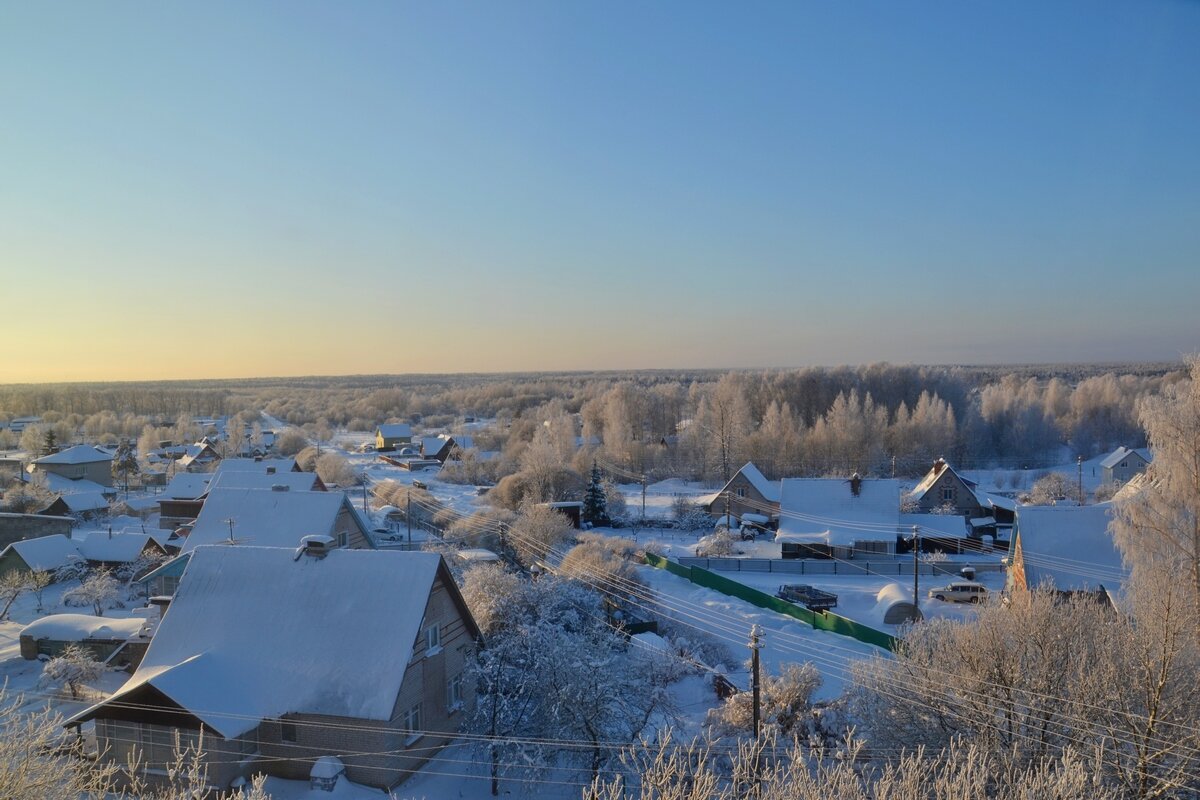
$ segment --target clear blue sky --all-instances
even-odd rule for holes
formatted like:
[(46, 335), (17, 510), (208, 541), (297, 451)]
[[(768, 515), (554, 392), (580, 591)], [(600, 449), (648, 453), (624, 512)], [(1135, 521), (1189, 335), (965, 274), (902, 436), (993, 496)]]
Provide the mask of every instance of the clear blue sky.
[(1167, 359), (1200, 347), (1200, 2), (978, 2), (555, 3), (7, 3), (0, 8), (0, 258), (7, 301), (0, 315), (0, 381), (378, 372), (708, 366), (746, 367), (869, 362), (963, 362)]

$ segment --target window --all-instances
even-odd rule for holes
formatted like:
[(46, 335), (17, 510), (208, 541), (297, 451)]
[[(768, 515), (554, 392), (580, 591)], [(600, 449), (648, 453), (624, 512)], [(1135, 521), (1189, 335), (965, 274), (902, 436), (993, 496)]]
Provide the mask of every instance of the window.
[(294, 722), (280, 721), (280, 735), (281, 741), (294, 743), (298, 741), (298, 733), (296, 724)]
[(463, 704), (463, 676), (459, 674), (449, 680), (447, 684), (447, 711), (452, 714), (462, 708)]
[(746, 495), (746, 489), (743, 487), (738, 487), (736, 490), (736, 496), (743, 499)]
[(348, 547), (348, 533), (344, 531), (338, 533), (337, 542), (339, 547)]
[(440, 625), (436, 623), (425, 629), (426, 647), (426, 655), (431, 656), (441, 652), (440, 639)]
[(954, 489), (951, 487), (946, 487), (942, 489), (942, 500), (946, 502), (954, 502)]
[(410, 733), (405, 740), (406, 746), (411, 745), (421, 738), (421, 708), (419, 702), (406, 711), (403, 717), (402, 728)]

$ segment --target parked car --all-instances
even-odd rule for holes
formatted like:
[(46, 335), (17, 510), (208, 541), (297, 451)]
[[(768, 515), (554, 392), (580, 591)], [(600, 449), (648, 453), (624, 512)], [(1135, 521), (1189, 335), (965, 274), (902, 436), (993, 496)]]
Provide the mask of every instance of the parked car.
[(954, 581), (943, 587), (930, 589), (928, 593), (928, 598), (949, 602), (960, 602), (979, 603), (986, 599), (989, 593), (988, 589), (980, 583), (972, 581)]
[(412, 482), (412, 486), (417, 489), (424, 490), (428, 490), (428, 485), (424, 482), (420, 480), (415, 480)]

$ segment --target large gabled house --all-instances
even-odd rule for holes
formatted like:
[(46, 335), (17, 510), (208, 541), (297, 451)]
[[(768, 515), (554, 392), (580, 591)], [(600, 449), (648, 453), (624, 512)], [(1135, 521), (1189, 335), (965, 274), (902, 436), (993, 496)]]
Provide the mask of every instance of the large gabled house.
[(213, 473), (178, 473), (159, 496), (160, 528), (173, 530), (197, 518), (210, 491), (219, 487), (229, 489), (276, 489), (292, 491), (326, 491), (326, 487), (316, 473), (276, 469), (287, 464), (287, 460), (281, 460), (280, 464), (265, 467), (245, 468), (240, 466), (224, 467), (228, 463), (242, 459), (224, 459)]
[(99, 760), (122, 767), (136, 751), (150, 778), (171, 763), (177, 735), (183, 747), (196, 744), (202, 731), (207, 781), (218, 790), (249, 774), (264, 773), (287, 779), (307, 779), (315, 759), (335, 753), (343, 762), (349, 781), (389, 789), (404, 780), (454, 737), (474, 698), (464, 676), (467, 659), (481, 636), (440, 554), (409, 552), (206, 546), (196, 549), (176, 594), (137, 670), (117, 693), (67, 720), (68, 727), (94, 722)]
[(1102, 478), (1105, 483), (1126, 483), (1138, 474), (1144, 473), (1150, 462), (1149, 450), (1138, 450), (1122, 446), (1118, 448), (1101, 461)]
[(380, 424), (376, 431), (376, 450), (386, 452), (395, 450), (400, 447), (412, 444), (412, 430), (410, 425), (403, 423)]
[(707, 512), (715, 516), (723, 517), (727, 514), (741, 520), (765, 526), (778, 521), (780, 505), (780, 482), (768, 480), (752, 462), (748, 462), (734, 474), (720, 491), (701, 498), (699, 502)]
[(112, 477), (111, 473), (112, 455), (89, 445), (77, 445), (56, 453), (36, 459), (30, 467), (30, 472), (37, 474), (53, 474), (72, 481), (87, 480), (104, 487), (112, 487)]
[(975, 534), (1001, 535), (1008, 532), (1014, 519), (1017, 504), (1011, 499), (981, 490), (977, 483), (962, 476), (943, 459), (939, 458), (918, 484), (906, 495), (903, 502), (906, 510), (916, 513), (948, 513), (968, 518)]
[(825, 558), (846, 559), (895, 554), (899, 537), (905, 529), (901, 526), (900, 483), (893, 479), (864, 479), (853, 475), (850, 479), (784, 479), (782, 485), (779, 530), (776, 536), (783, 558)]

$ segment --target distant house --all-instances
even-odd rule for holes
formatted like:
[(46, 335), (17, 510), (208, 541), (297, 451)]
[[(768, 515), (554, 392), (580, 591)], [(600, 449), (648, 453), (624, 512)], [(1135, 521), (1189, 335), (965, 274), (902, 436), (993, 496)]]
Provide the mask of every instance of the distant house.
[(446, 435), (431, 437), (420, 437), (420, 453), (422, 458), (435, 460), (442, 464), (449, 460), (454, 449), (459, 445), (454, 437)]
[(1136, 475), (1143, 473), (1150, 464), (1149, 450), (1137, 450), (1121, 446), (1101, 461), (1102, 475), (1104, 483), (1116, 482), (1124, 484)]
[(854, 475), (851, 479), (786, 479), (782, 481), (779, 529), (776, 538), (784, 558), (827, 558), (846, 559), (895, 554), (898, 537), (902, 532), (900, 505), (901, 485), (895, 479), (862, 479)]
[(112, 478), (111, 471), (112, 455), (89, 445), (77, 445), (53, 454), (41, 457), (33, 462), (30, 471), (34, 473), (51, 474), (70, 480), (88, 480), (105, 487), (112, 487)]
[(376, 451), (392, 451), (398, 448), (412, 443), (412, 431), (410, 425), (401, 423), (379, 425), (376, 431)]
[(947, 510), (951, 513), (969, 518), (975, 535), (1006, 533), (1013, 522), (1017, 504), (1012, 499), (980, 490), (978, 484), (961, 476), (943, 459), (938, 459), (919, 483), (905, 497), (904, 506), (915, 513), (932, 513)]
[(221, 456), (209, 439), (205, 437), (195, 444), (187, 446), (184, 453), (177, 461), (179, 468), (192, 472), (198, 472), (207, 471), (215, 463), (221, 460)]
[(176, 736), (183, 747), (194, 746), (203, 732), (203, 764), (209, 784), (220, 790), (255, 771), (290, 780), (306, 780), (316, 758), (337, 753), (351, 781), (387, 790), (401, 783), (455, 736), (475, 696), (465, 677), (467, 659), (481, 637), (444, 561), (435, 553), (209, 546), (196, 549), (175, 596), (136, 672), (115, 694), (66, 721), (70, 728), (93, 720), (100, 761), (122, 766), (137, 750), (149, 777), (172, 763)]
[(1111, 597), (1121, 590), (1130, 574), (1108, 528), (1112, 519), (1112, 503), (1101, 503), (1088, 506), (1022, 506), (1018, 509), (1012, 542), (1008, 581), (1009, 589), (1015, 593), (1045, 587), (1063, 593), (1090, 593)]
[(166, 530), (174, 530), (182, 525), (195, 520), (203, 506), (203, 499), (214, 476), (209, 473), (183, 473), (176, 474), (158, 496), (159, 514), (159, 528)]
[(720, 491), (701, 498), (699, 502), (707, 512), (715, 516), (723, 516), (727, 514), (740, 518), (749, 515), (762, 518), (765, 524), (778, 520), (780, 505), (780, 482), (768, 481), (752, 462), (748, 462), (735, 473)]
[(0, 576), (16, 571), (21, 572), (52, 572), (70, 564), (81, 562), (83, 558), (76, 543), (67, 537), (59, 534), (46, 536), (14, 542), (0, 552)]
[(90, 519), (109, 510), (110, 498), (107, 494), (99, 492), (77, 492), (61, 495), (39, 513), (51, 516), (70, 516), (85, 519)]
[(181, 552), (186, 553), (203, 544), (249, 544), (258, 546), (293, 547), (304, 535), (320, 535), (332, 537), (335, 546), (361, 549), (375, 547), (367, 525), (344, 492), (310, 491), (293, 491), (286, 489), (234, 489), (217, 487), (210, 490)]
[(165, 559), (168, 554), (166, 547), (149, 534), (137, 532), (110, 533), (102, 531), (94, 531), (78, 544), (79, 551), (91, 567), (116, 568), (139, 561), (139, 559)]
[(255, 457), (251, 458), (228, 458), (221, 461), (214, 470), (215, 473), (236, 472), (255, 472), (268, 475), (289, 472), (300, 472), (301, 470), (294, 457), (280, 457), (276, 458)]

